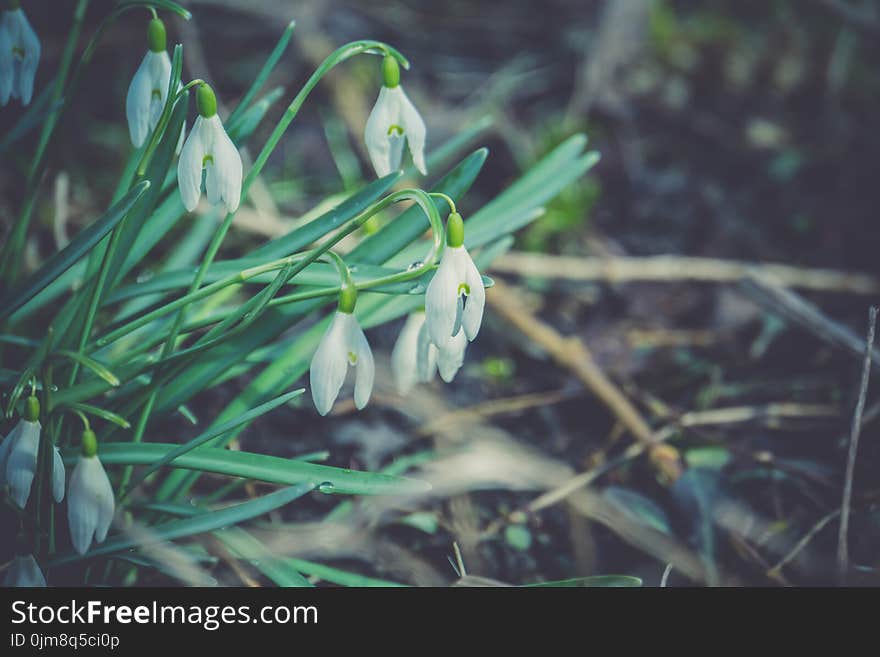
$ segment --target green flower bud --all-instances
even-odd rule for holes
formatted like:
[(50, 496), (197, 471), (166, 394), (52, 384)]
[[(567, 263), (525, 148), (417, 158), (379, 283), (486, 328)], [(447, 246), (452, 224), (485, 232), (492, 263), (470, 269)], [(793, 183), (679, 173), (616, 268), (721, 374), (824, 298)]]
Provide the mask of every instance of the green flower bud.
[(149, 22), (147, 36), (149, 47), (152, 52), (164, 52), (166, 49), (166, 30), (163, 21), (158, 18), (154, 18)]
[(98, 446), (96, 435), (89, 427), (83, 431), (81, 442), (81, 449), (83, 457), (92, 457), (96, 455)]
[(349, 314), (353, 313), (356, 305), (358, 293), (356, 288), (353, 286), (347, 286), (342, 288), (339, 295), (338, 310), (343, 313)]
[(449, 215), (447, 222), (447, 245), (454, 248), (461, 247), (464, 241), (464, 224), (460, 213), (454, 212)]
[(36, 422), (39, 420), (40, 412), (40, 402), (36, 396), (31, 395), (25, 401), (24, 419), (29, 422)]
[(383, 60), (382, 68), (383, 74), (384, 86), (388, 88), (393, 88), (398, 86), (400, 81), (400, 74), (399, 65), (396, 59), (390, 55), (386, 55)]
[(210, 118), (217, 114), (217, 102), (215, 94), (209, 84), (204, 83), (198, 86), (196, 93), (196, 98), (198, 110), (201, 116), (205, 118)]

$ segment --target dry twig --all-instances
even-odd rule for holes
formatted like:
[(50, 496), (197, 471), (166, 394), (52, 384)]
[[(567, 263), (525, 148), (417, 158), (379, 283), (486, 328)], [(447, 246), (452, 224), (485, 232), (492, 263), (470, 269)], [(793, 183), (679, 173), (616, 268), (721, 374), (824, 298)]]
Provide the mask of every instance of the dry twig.
[(770, 263), (755, 263), (740, 261), (666, 255), (643, 257), (572, 257), (516, 252), (512, 251), (498, 257), (492, 264), (492, 270), (496, 272), (573, 281), (601, 281), (611, 283), (642, 282), (691, 282), (724, 283), (740, 282), (753, 275), (769, 276), (781, 286), (816, 291), (870, 295), (880, 293), (880, 279), (870, 275), (826, 269), (806, 268)]
[(878, 311), (877, 307), (872, 306), (869, 311), (868, 327), (858, 399), (853, 416), (849, 445), (847, 465), (841, 510), (841, 520), (839, 529), (837, 554), (838, 576), (840, 583), (844, 582), (849, 561), (847, 535), (855, 464), (862, 420), (870, 375), (872, 355)]

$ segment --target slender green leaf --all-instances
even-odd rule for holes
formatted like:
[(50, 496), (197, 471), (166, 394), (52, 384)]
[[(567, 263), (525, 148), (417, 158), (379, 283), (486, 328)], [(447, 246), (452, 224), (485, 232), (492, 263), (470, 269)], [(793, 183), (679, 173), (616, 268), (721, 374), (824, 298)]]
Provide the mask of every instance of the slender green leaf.
[(57, 565), (114, 553), (148, 544), (175, 540), (215, 530), (240, 523), (282, 507), (314, 489), (316, 484), (312, 482), (307, 482), (285, 488), (253, 500), (218, 510), (149, 527), (147, 543), (143, 537), (133, 537), (128, 533), (111, 537), (94, 547), (84, 555), (69, 553), (58, 557), (51, 561), (49, 565)]
[(74, 351), (61, 349), (51, 354), (55, 357), (65, 358), (73, 361), (88, 369), (112, 386), (116, 387), (120, 385), (120, 379), (103, 364), (92, 358), (83, 354)]
[(209, 441), (220, 436), (269, 412), (295, 398), (303, 394), (305, 390), (301, 388), (284, 394), (254, 408), (238, 417), (212, 427), (197, 436), (186, 443), (170, 451), (147, 469), (140, 479), (141, 481), (159, 468), (169, 464), (180, 456), (187, 453)]
[(142, 181), (136, 185), (117, 203), (88, 227), (80, 232), (65, 248), (50, 258), (19, 288), (13, 291), (0, 301), (0, 319), (4, 319), (11, 314), (48, 285), (76, 262), (107, 235), (128, 213), (131, 208), (150, 187), (149, 181)]
[(277, 64), (287, 47), (292, 36), (295, 25), (295, 21), (289, 22), (276, 45), (236, 108), (228, 118), (226, 122), (227, 126), (234, 126), (238, 119), (249, 106), (256, 95), (263, 86)]
[(98, 417), (117, 425), (124, 429), (130, 428), (130, 423), (124, 418), (115, 413), (99, 407), (82, 403), (71, 403), (68, 408), (81, 411), (81, 412)]
[[(201, 447), (176, 458), (170, 467), (195, 470), (245, 478), (279, 484), (292, 485), (307, 482), (317, 482), (322, 492), (329, 493), (373, 495), (413, 495), (427, 492), (431, 488), (427, 482), (401, 477), (351, 470), (261, 454), (217, 448)], [(160, 443), (104, 443), (99, 448), (100, 458), (105, 465), (151, 465), (179, 446), (174, 444)], [(69, 450), (64, 453), (65, 463), (73, 464), (79, 456), (77, 450)]]

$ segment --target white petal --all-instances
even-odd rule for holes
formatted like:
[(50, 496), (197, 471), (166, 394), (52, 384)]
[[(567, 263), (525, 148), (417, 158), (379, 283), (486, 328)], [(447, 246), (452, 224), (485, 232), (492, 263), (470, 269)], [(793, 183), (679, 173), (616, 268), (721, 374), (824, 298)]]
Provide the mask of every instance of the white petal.
[(428, 382), (432, 380), (437, 368), (437, 349), (431, 340), (426, 324), (423, 323), (418, 335), (417, 352), (417, 365), (418, 377), (421, 382)]
[(84, 554), (88, 549), (94, 536), (99, 542), (104, 540), (111, 521), (115, 505), (112, 488), (102, 465), (97, 456), (89, 457), (80, 456), (72, 473), (68, 494), (68, 522), (73, 545), (78, 554)]
[(97, 481), (96, 490), (96, 502), (98, 510), (98, 519), (95, 531), (95, 540), (100, 543), (104, 541), (114, 516), (115, 510), (115, 502), (113, 490), (102, 464), (96, 456), (95, 458), (101, 474)]
[(425, 300), (427, 326), (431, 340), (438, 348), (443, 348), (451, 339), (456, 321), (458, 298), (458, 287), (460, 282), (456, 266), (457, 262), (456, 253), (458, 249), (446, 247), (442, 256), (440, 264), (427, 288)]
[(172, 65), (168, 53), (164, 51), (156, 53), (152, 52), (147, 53), (150, 57), (149, 66), (149, 72), (151, 84), (151, 99), (154, 98), (153, 90), (158, 91), (158, 98), (153, 99), (150, 120), (150, 130), (152, 131), (157, 125), (166, 101), (168, 94), (168, 89), (170, 82)]
[(423, 175), (427, 175), (424, 152), (426, 139), (426, 129), (423, 119), (415, 107), (406, 95), (401, 87), (397, 87), (400, 91), (399, 109), (400, 117), (414, 165)]
[(41, 44), (21, 8), (15, 10), (2, 12), (4, 20), (13, 47), (19, 48), (25, 53), (22, 59), (15, 68), (13, 80), (12, 97), (20, 97), (23, 105), (29, 104), (33, 95), (34, 80), (41, 53)]
[(42, 572), (32, 554), (16, 556), (13, 560), (8, 569), (2, 586), (9, 587), (46, 587), (46, 582)]
[(218, 184), (220, 197), (229, 213), (236, 211), (239, 206), (241, 195), (243, 169), (241, 157), (238, 150), (228, 135), (218, 117), (215, 114), (216, 123), (214, 143), (215, 166), (218, 177)]
[(178, 182), (181, 196), (186, 209), (191, 212), (197, 207), (201, 193), (202, 163), (206, 153), (202, 125), (203, 118), (199, 115), (195, 122), (193, 128), (185, 142), (180, 154), (178, 165)]
[(132, 144), (136, 147), (142, 146), (152, 128), (150, 124), (150, 109), (152, 93), (152, 81), (150, 71), (150, 63), (153, 53), (149, 51), (143, 59), (132, 79), (126, 98), (126, 115)]
[(462, 326), (469, 341), (474, 340), (478, 333), (481, 325), (485, 304), (485, 288), (480, 274), (465, 248), (460, 248), (464, 255), (459, 264), (464, 280), (468, 287), (469, 291), (462, 315)]
[(353, 315), (349, 315), (348, 339), (349, 349), (356, 355), (355, 369), (356, 373), (354, 393), (355, 407), (360, 410), (364, 408), (369, 401), (374, 383), (375, 370), (374, 361), (370, 346), (362, 329)]
[(13, 73), (12, 43), (7, 29), (5, 25), (5, 20), (0, 19), (0, 105), (5, 105), (8, 103), (12, 90), (14, 71)]
[(65, 480), (66, 476), (64, 464), (58, 448), (53, 446), (53, 458), (52, 485), (53, 497), (57, 504), (63, 500), (65, 491)]
[(439, 372), (442, 379), (448, 383), (452, 382), (458, 371), (463, 364), (466, 349), (468, 342), (464, 332), (460, 332), (443, 348), (438, 348), (438, 355), (437, 359)]
[(41, 427), (39, 422), (29, 422), (25, 420), (21, 420), (16, 428), (20, 429), (16, 440), (10, 451), (6, 468), (6, 478), (11, 490), (11, 496), (20, 508), (24, 509), (29, 498), (37, 464), (37, 457), (39, 448)]
[(366, 123), (364, 138), (371, 161), (378, 177), (386, 176), (393, 171), (390, 158), (391, 147), (388, 137), (388, 131), (391, 125), (397, 123), (398, 113), (397, 109), (398, 105), (396, 96), (391, 89), (383, 86)]
[(413, 387), (419, 378), (418, 365), (418, 360), (419, 337), (425, 322), (425, 313), (414, 313), (409, 315), (399, 335), (391, 354), (392, 372), (398, 393), (405, 396)]
[(6, 479), (6, 466), (9, 454), (17, 434), (14, 429), (5, 439), (0, 439), (0, 488), (5, 485)]
[(310, 366), (310, 386), (313, 400), (318, 411), (322, 416), (327, 414), (331, 409), (343, 384), (348, 366), (347, 324), (345, 318), (347, 314), (336, 312), (313, 357)]
[(220, 175), (215, 160), (212, 162), (207, 162), (204, 167), (205, 173), (204, 177), (206, 196), (209, 203), (215, 205), (221, 202), (222, 198), (220, 191)]

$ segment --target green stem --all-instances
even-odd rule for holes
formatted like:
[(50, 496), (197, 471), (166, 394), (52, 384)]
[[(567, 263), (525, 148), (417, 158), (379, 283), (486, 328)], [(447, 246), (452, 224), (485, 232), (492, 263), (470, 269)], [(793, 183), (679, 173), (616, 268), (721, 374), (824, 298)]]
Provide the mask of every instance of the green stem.
[(286, 258), (275, 260), (257, 267), (253, 267), (191, 292), (180, 298), (142, 316), (101, 337), (94, 343), (93, 348), (101, 348), (171, 312), (184, 308), (194, 302), (212, 295), (227, 287), (240, 284), (263, 274), (284, 268), (288, 263), (296, 261), (300, 256), (292, 256)]
[(437, 197), (442, 199), (446, 201), (450, 208), (451, 213), (457, 213), (456, 205), (453, 199), (448, 195), (444, 193), (440, 192), (429, 192), (428, 195), (432, 197)]

